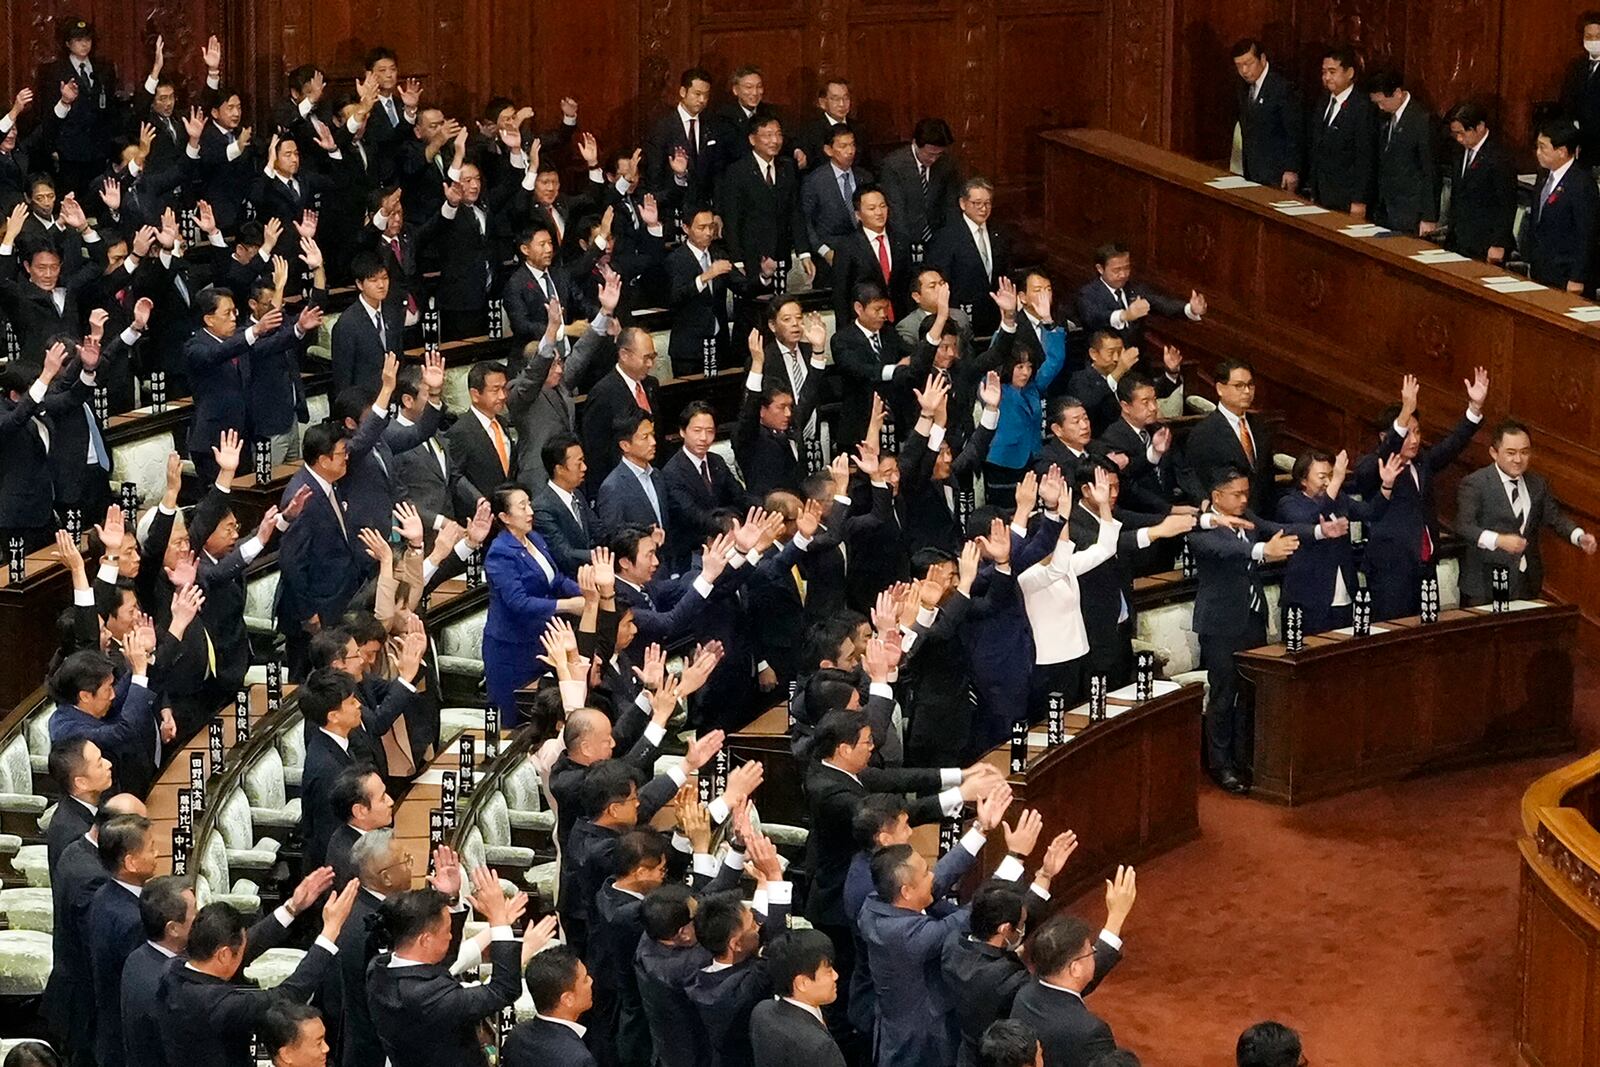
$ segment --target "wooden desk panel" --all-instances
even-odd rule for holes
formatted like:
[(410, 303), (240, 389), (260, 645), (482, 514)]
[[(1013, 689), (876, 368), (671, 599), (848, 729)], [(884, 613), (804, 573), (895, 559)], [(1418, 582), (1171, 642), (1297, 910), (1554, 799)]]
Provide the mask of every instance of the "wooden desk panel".
[[(1437, 246), (1413, 237), (1353, 238), (1338, 231), (1357, 220), (1338, 212), (1286, 217), (1270, 207), (1288, 195), (1272, 189), (1216, 190), (1203, 184), (1223, 173), (1212, 166), (1098, 129), (1046, 132), (1046, 238), (1066, 292), (1093, 275), (1093, 249), (1108, 240), (1122, 241), (1135, 256), (1137, 276), (1178, 294), (1199, 288), (1211, 303), (1204, 323), (1153, 319), (1149, 329), (1182, 345), (1191, 357), (1243, 354), (1251, 359), (1262, 385), (1257, 402), (1289, 413), (1290, 423), (1323, 445), (1367, 451), (1377, 413), (1396, 400), (1400, 375), (1413, 372), (1422, 383), (1421, 417), (1431, 438), (1453, 425), (1464, 405), (1462, 382), (1479, 365), (1492, 374), (1487, 424), (1514, 413), (1534, 431), (1537, 466), (1579, 523), (1600, 528), (1600, 327), (1567, 319), (1563, 312), (1589, 302), (1555, 290), (1500, 295), (1485, 288), (1480, 280), (1505, 273), (1482, 262), (1424, 265), (1408, 257)], [(1583, 607), (1587, 643), (1600, 650), (1600, 569), (1549, 539), (1546, 587)], [(1486, 430), (1442, 482), (1436, 501), (1447, 519), (1453, 510), (1455, 478), (1486, 460)]]
[(1472, 609), (1442, 613), (1439, 623), (1424, 626), (1413, 619), (1381, 624), (1392, 628), (1364, 639), (1315, 636), (1299, 654), (1277, 645), (1238, 653), (1239, 668), (1256, 684), (1254, 796), (1291, 805), (1430, 770), (1493, 759), (1511, 759), (1570, 748), (1577, 610), (1573, 605), (1552, 605), (1500, 614)]

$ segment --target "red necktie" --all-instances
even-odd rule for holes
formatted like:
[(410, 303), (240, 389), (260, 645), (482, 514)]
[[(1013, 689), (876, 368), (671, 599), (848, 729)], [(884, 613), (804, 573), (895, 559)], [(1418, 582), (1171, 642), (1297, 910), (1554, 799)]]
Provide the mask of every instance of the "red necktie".
[[(403, 259), (400, 242), (397, 237), (391, 237), (388, 241), (398, 269), (403, 269)], [(408, 315), (414, 315), (418, 312), (414, 296), (408, 292), (406, 296), (406, 310)]]
[(876, 239), (878, 245), (877, 252), (878, 262), (883, 278), (886, 283), (890, 281), (891, 273), (891, 267), (885, 234), (879, 234)]
[(639, 408), (646, 413), (650, 413), (651, 411), (649, 400), (643, 388), (641, 383), (635, 383), (634, 388), (634, 399)]

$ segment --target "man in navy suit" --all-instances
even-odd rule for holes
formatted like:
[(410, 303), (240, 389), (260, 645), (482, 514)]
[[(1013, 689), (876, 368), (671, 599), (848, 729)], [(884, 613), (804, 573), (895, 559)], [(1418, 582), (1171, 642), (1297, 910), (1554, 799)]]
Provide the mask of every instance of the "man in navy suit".
[(1397, 452), (1406, 464), (1396, 479), (1390, 503), (1384, 515), (1367, 528), (1363, 565), (1372, 596), (1373, 622), (1418, 614), (1420, 602), (1420, 581), (1436, 562), (1440, 532), (1433, 495), (1435, 480), (1469, 444), (1481, 425), (1489, 384), (1487, 370), (1476, 367), (1473, 380), (1465, 382), (1469, 406), (1450, 434), (1435, 445), (1425, 446), (1416, 411), (1419, 386), (1416, 377), (1406, 376), (1401, 387), (1401, 404), (1386, 411), (1378, 448), (1359, 462), (1355, 474), (1356, 490), (1369, 499), (1377, 492), (1380, 483), (1379, 464)]
[(1009, 273), (1012, 264), (1008, 243), (990, 222), (994, 193), (993, 185), (986, 178), (974, 177), (964, 182), (958, 202), (961, 214), (936, 233), (926, 252), (926, 266), (940, 271), (949, 283), (951, 304), (959, 307), (969, 316), (974, 334), (982, 336), (990, 335), (999, 324), (999, 309), (989, 298), (1001, 276)]
[(359, 530), (346, 518), (344, 504), (334, 488), (348, 470), (348, 444), (341, 429), (331, 422), (308, 426), (302, 442), (304, 464), (287, 485), (280, 507), (287, 507), (303, 486), (312, 489), (300, 518), (289, 527), (279, 547), (280, 579), (277, 594), (276, 614), (280, 632), (284, 634), (291, 676), (298, 679), (306, 675), (306, 655), (311, 635), (324, 626), (332, 626), (342, 616), (368, 569), (369, 562), (359, 540)]
[(508, 1067), (595, 1067), (596, 1062), (584, 1040), (586, 1028), (577, 1021), (593, 1006), (593, 980), (583, 962), (571, 948), (556, 946), (533, 956), (524, 970), (524, 979), (534, 1004), (534, 1018), (518, 1025), (507, 1037), (504, 1044), (503, 1063)]
[(587, 467), (582, 446), (574, 435), (563, 433), (551, 438), (544, 446), (543, 464), (549, 473), (548, 482), (536, 491), (532, 499), (535, 529), (544, 539), (557, 566), (570, 576), (576, 576), (579, 567), (589, 562), (593, 545), (603, 542), (605, 530), (584, 496), (583, 485)]
[(331, 361), (335, 395), (353, 384), (375, 389), (380, 378), (386, 354), (404, 350), (404, 312), (389, 300), (393, 280), (380, 258), (372, 252), (359, 252), (350, 261), (358, 296), (340, 315), (331, 332)]
[(1373, 219), (1379, 224), (1407, 235), (1427, 236), (1437, 230), (1439, 211), (1438, 175), (1434, 154), (1435, 133), (1431, 116), (1424, 105), (1416, 102), (1397, 71), (1387, 70), (1371, 75), (1366, 90), (1387, 121), (1378, 133), (1377, 194)]
[(138, 814), (113, 817), (98, 832), (99, 859), (110, 877), (96, 892), (89, 910), (88, 939), (96, 1002), (105, 1009), (96, 1012), (95, 1041), (96, 1058), (100, 1067), (123, 1067), (124, 1053), (119, 1005), (123, 965), (144, 939), (139, 907), (140, 888), (157, 873), (158, 841), (151, 820)]
[(1321, 206), (1365, 218), (1376, 189), (1377, 110), (1370, 98), (1355, 87), (1357, 58), (1352, 48), (1343, 45), (1326, 48), (1321, 59), (1321, 82), (1327, 94), (1321, 97), (1309, 117), (1311, 125), (1307, 194)]
[(686, 406), (678, 418), (683, 447), (669, 459), (661, 473), (668, 495), (668, 543), (673, 554), (668, 561), (670, 569), (680, 572), (687, 568), (690, 554), (709, 536), (722, 531), (712, 519), (712, 512), (725, 507), (742, 511), (748, 501), (745, 488), (722, 457), (710, 450), (717, 437), (715, 411), (707, 401), (697, 400)]
[(1231, 51), (1234, 66), (1241, 80), (1238, 90), (1238, 123), (1242, 147), (1242, 168), (1245, 179), (1294, 193), (1299, 185), (1302, 160), (1303, 116), (1298, 92), (1291, 78), (1271, 69), (1265, 48), (1254, 38), (1245, 38), (1235, 43)]
[(502, 483), (515, 480), (518, 472), (516, 445), (502, 418), (507, 402), (507, 371), (503, 364), (496, 362), (477, 362), (470, 369), (468, 375), (469, 410), (457, 419), (446, 435), (451, 466), (451, 477), (460, 481), (459, 495), (476, 507), (476, 500), (489, 498)]
[(226, 233), (232, 233), (243, 219), (243, 207), (259, 173), (257, 154), (250, 151), (253, 132), (250, 127), (242, 127), (243, 108), (240, 93), (228, 87), (221, 87), (211, 94), (210, 120), (204, 124), (198, 136), (191, 132), (186, 152), (198, 174), (202, 197), (212, 206), (217, 226)]
[[(557, 245), (552, 231), (541, 223), (531, 223), (517, 234), (517, 248), (521, 258), (521, 266), (509, 275), (502, 290), (502, 299), (510, 333), (518, 345), (536, 341), (546, 330), (549, 301), (559, 299), (563, 318), (569, 321), (583, 316), (581, 294), (565, 267), (556, 264)], [(557, 344), (567, 347), (563, 337)]]
[(1591, 175), (1582, 167), (1574, 167), (1580, 131), (1568, 120), (1560, 119), (1547, 123), (1539, 133), (1535, 152), (1540, 168), (1535, 185), (1536, 193), (1533, 205), (1524, 220), (1518, 244), (1534, 281), (1573, 293), (1583, 293), (1591, 283), (1593, 248), (1600, 216), (1600, 196)]
[(1078, 291), (1076, 321), (1085, 331), (1111, 330), (1123, 340), (1125, 347), (1141, 349), (1149, 372), (1159, 374), (1160, 352), (1156, 346), (1147, 346), (1144, 332), (1146, 318), (1153, 313), (1168, 318), (1182, 317), (1195, 322), (1201, 321), (1207, 310), (1207, 301), (1201, 293), (1192, 290), (1186, 303), (1142, 283), (1131, 283), (1132, 269), (1131, 252), (1119, 243), (1113, 242), (1101, 246), (1095, 253), (1097, 278), (1084, 284)]
[(654, 643), (668, 649), (688, 638), (690, 625), (697, 619), (728, 563), (726, 550), (731, 551), (730, 543), (718, 538), (718, 550), (703, 552), (699, 573), (672, 580), (657, 581), (658, 561), (658, 541), (646, 527), (623, 527), (610, 538), (617, 578), (616, 593), (619, 611), (631, 608), (636, 634), (635, 643), (642, 648)]
[(1468, 257), (1500, 264), (1514, 244), (1514, 225), (1518, 192), (1516, 167), (1501, 137), (1492, 135), (1485, 109), (1470, 101), (1457, 106), (1448, 116), (1450, 137), (1461, 146), (1461, 159), (1453, 163), (1449, 231), (1446, 247)]
[(855, 165), (857, 146), (854, 132), (847, 123), (830, 127), (823, 149), (829, 164), (817, 168), (804, 178), (801, 187), (801, 213), (805, 220), (810, 247), (829, 264), (833, 263), (837, 240), (855, 228), (855, 190), (874, 181), (871, 173)]
[(112, 787), (112, 765), (95, 742), (83, 735), (52, 744), (48, 756), (48, 766), (51, 777), (61, 790), (47, 833), (47, 868), (53, 870), (67, 846), (88, 831), (102, 798)]
[(1246, 519), (1254, 529), (1219, 526), (1189, 534), (1198, 572), (1198, 584), (1191, 628), (1199, 638), (1201, 663), (1207, 671), (1210, 694), (1205, 716), (1205, 739), (1210, 773), (1219, 786), (1230, 793), (1241, 794), (1249, 789), (1240, 774), (1248, 771), (1252, 738), (1249, 715), (1238, 706), (1238, 677), (1233, 654), (1266, 643), (1266, 596), (1259, 572), (1262, 564), (1284, 561), (1313, 536), (1340, 537), (1348, 530), (1348, 519), (1325, 520), (1318, 525), (1280, 526), (1249, 511), (1250, 475), (1235, 466), (1214, 473), (1210, 498), (1213, 511), (1231, 519)]
[(88, 738), (112, 761), (117, 781), (142, 779), (153, 766), (158, 743), (156, 720), (157, 701), (147, 678), (152, 650), (145, 645), (146, 633), (136, 629), (125, 636), (122, 648), (132, 674), (119, 694), (113, 662), (96, 650), (83, 650), (66, 657), (49, 680), (50, 692), (56, 704), (48, 725), (51, 743), (56, 744), (75, 738)]
[[(201, 485), (214, 482), (218, 469), (210, 450), (225, 430), (234, 430), (247, 440), (251, 436), (248, 401), (251, 349), (283, 325), (282, 309), (272, 308), (246, 329), (239, 330), (234, 297), (224, 290), (209, 287), (198, 294), (195, 303), (201, 325), (184, 345), (183, 356), (194, 399), (194, 415), (188, 435), (188, 447)], [(284, 339), (273, 336), (272, 344), (282, 344)]]
[(712, 76), (701, 67), (686, 69), (680, 77), (677, 106), (655, 120), (643, 142), (643, 159), (646, 186), (664, 200), (670, 195), (674, 202), (684, 204), (710, 201), (713, 192), (712, 183), (715, 166), (725, 148), (718, 146), (723, 137), (717, 119), (705, 111), (712, 91)]
[(601, 484), (597, 497), (597, 512), (606, 530), (613, 531), (629, 526), (658, 527), (666, 534), (672, 529), (670, 499), (663, 474), (653, 466), (657, 445), (654, 423), (650, 415), (633, 411), (621, 413), (614, 421), (612, 439), (617, 444), (621, 460)]

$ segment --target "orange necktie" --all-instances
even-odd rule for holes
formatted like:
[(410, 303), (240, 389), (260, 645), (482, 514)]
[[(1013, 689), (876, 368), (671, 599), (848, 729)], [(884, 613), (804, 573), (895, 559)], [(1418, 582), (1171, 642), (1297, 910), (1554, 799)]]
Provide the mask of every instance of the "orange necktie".
[(1248, 463), (1253, 468), (1256, 464), (1256, 451), (1252, 436), (1250, 432), (1246, 418), (1240, 417), (1240, 441)]
[(497, 420), (490, 420), (493, 440), (503, 473), (509, 474), (509, 459), (506, 438)]

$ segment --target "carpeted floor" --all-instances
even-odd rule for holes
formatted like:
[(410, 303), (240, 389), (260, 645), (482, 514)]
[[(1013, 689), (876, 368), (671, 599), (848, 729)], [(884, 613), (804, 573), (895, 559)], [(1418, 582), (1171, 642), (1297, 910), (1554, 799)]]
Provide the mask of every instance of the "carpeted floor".
[[(1467, 770), (1376, 788), (1291, 810), (1228, 796), (1208, 786), (1201, 793), (1202, 838), (1139, 869), (1139, 900), (1126, 928), (1126, 959), (1091, 999), (1095, 1010), (1112, 1025), (1119, 1044), (1138, 1052), (1147, 1067), (1229, 1067), (1238, 1032), (1256, 1020), (1275, 1018), (1299, 1029), (1315, 1067), (1476, 1067), (1509, 1063), (1515, 972), (1518, 803), (1528, 782), (1567, 759), (1554, 758)], [(1103, 914), (1103, 905), (1090, 895), (1073, 908), (1093, 922)]]

